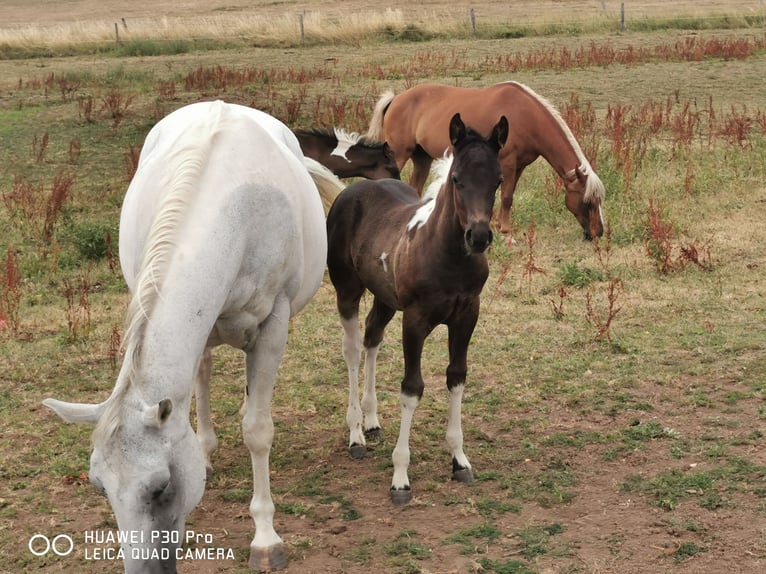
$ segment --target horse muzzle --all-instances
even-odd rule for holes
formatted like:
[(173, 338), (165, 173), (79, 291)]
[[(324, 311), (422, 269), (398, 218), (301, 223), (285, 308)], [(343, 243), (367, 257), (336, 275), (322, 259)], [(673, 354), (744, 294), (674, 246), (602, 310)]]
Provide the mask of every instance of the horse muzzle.
[(468, 228), (465, 232), (464, 237), (465, 243), (469, 253), (483, 253), (493, 241), (493, 235), (491, 230), (488, 225), (476, 225)]

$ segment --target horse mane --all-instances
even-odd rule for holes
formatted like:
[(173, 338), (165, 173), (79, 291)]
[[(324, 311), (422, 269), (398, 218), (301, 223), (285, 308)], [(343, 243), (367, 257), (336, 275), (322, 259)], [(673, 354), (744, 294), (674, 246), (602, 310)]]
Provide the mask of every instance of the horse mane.
[(311, 127), (293, 130), (298, 135), (314, 136), (329, 139), (334, 139), (336, 146), (343, 144), (347, 147), (360, 146), (372, 149), (380, 149), (385, 145), (384, 142), (369, 138), (367, 135), (361, 135), (357, 132), (350, 132), (342, 128)]
[(451, 150), (448, 148), (440, 158), (434, 160), (430, 171), (431, 177), (431, 181), (425, 190), (422, 197), (423, 199), (430, 198), (436, 198), (441, 188), (446, 182), (452, 163), (453, 158)]
[(591, 165), (569, 127), (558, 110), (549, 100), (537, 93), (527, 85), (514, 81), (509, 81), (504, 83), (515, 85), (541, 104), (550, 114), (559, 125), (578, 158), (580, 164), (579, 168), (587, 176), (586, 186), (583, 198), (583, 202), (592, 203), (595, 201), (602, 202), (605, 198), (605, 186), (593, 169)]
[(166, 148), (172, 150), (163, 163), (165, 171), (169, 177), (159, 209), (150, 229), (145, 246), (140, 269), (137, 275), (135, 288), (126, 313), (123, 347), (125, 351), (125, 361), (105, 411), (101, 417), (93, 434), (107, 439), (117, 431), (120, 425), (118, 408), (129, 388), (140, 383), (136, 376), (141, 358), (146, 327), (157, 303), (162, 297), (161, 288), (173, 253), (177, 245), (178, 232), (185, 218), (191, 200), (198, 191), (199, 176), (206, 165), (215, 135), (222, 129), (224, 102), (218, 102), (214, 109), (218, 114), (211, 120), (207, 117), (191, 124)]

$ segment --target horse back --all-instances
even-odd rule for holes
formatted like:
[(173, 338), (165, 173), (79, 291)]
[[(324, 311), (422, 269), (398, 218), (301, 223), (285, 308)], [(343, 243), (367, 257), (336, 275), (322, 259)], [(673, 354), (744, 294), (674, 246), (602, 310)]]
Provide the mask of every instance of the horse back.
[(449, 133), (449, 122), (455, 113), (460, 113), (465, 125), (469, 126), (484, 137), (488, 137), (501, 116), (505, 115), (509, 122), (509, 131), (513, 133), (519, 122), (519, 118), (527, 112), (523, 88), (513, 82), (505, 82), (482, 88), (469, 88), (432, 84), (420, 84), (397, 95), (389, 106), (384, 117), (384, 127), (387, 141), (393, 149), (399, 150), (421, 146), (431, 158), (441, 157), (450, 146)]
[(399, 180), (383, 179), (379, 180), (361, 180), (353, 183), (343, 190), (335, 201), (327, 216), (328, 254), (327, 263), (332, 282), (342, 290), (344, 285), (356, 284), (360, 282), (384, 300), (390, 307), (398, 308), (391, 271), (397, 248), (410, 220), (421, 203), (421, 199), (413, 188)]

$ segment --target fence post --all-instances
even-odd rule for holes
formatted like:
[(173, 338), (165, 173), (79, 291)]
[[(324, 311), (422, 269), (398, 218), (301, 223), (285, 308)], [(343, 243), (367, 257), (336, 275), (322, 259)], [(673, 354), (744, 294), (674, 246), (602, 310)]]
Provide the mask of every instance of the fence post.
[(116, 44), (120, 44), (119, 29), (118, 24), (116, 21), (114, 24), (115, 34)]
[(303, 45), (305, 41), (305, 36), (304, 17), (304, 13), (299, 14), (300, 34), (300, 41), (301, 45)]
[(476, 24), (475, 11), (473, 7), (471, 7), (468, 11), (469, 15), (469, 19), (471, 27), (472, 32), (472, 36), (475, 37), (476, 35)]
[(625, 6), (624, 2), (621, 3), (620, 12), (620, 30), (623, 31), (625, 30)]

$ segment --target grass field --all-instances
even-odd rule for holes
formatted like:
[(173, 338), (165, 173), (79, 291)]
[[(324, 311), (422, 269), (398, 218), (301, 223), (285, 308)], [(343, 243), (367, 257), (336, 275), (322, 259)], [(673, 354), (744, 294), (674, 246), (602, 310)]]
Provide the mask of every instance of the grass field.
[[(528, 84), (559, 107), (607, 187), (607, 237), (586, 244), (548, 164), (539, 159), (521, 177), (514, 204), (514, 248), (496, 241), (469, 362), (463, 425), (477, 480), (471, 487), (451, 483), (446, 443), (446, 332), (438, 328), (427, 342), (424, 363), (427, 390), (415, 420), (412, 444), (413, 503), (393, 509), (388, 497), (402, 367), (398, 319), (391, 323), (379, 357), (379, 396), (384, 439), (364, 461), (351, 460), (346, 451), (346, 386), (333, 288), (327, 280), (307, 309), (294, 319), (273, 406), (276, 432), (271, 464), (276, 529), (289, 545), (289, 573), (718, 573), (759, 573), (766, 567), (766, 400), (766, 288), (766, 83), (766, 36), (761, 2), (627, 2), (627, 30), (618, 30), (619, 2), (488, 2), (475, 6), (479, 32), (472, 38), (465, 9), (438, 3), (344, 3), (341, 12), (310, 2), (200, 3), (131, 3), (55, 2), (37, 1), (0, 4), (0, 453), (0, 572), (120, 572), (118, 560), (95, 560), (85, 533), (117, 528), (108, 505), (87, 482), (90, 428), (65, 425), (39, 403), (45, 397), (94, 402), (108, 397), (120, 364), (119, 342), (128, 296), (116, 255), (120, 205), (144, 137), (160, 117), (189, 102), (217, 98), (265, 109), (291, 126), (334, 125), (364, 132), (377, 95), (427, 81), (474, 87), (512, 78)], [(187, 526), (214, 539), (210, 546), (232, 550), (236, 559), (182, 561), (181, 573), (245, 572), (253, 525), (247, 510), (252, 488), (249, 457), (242, 443), (238, 412), (244, 378), (241, 353), (223, 347), (215, 352), (212, 399), (220, 446), (214, 458), (215, 474)], [(27, 545), (34, 534), (71, 536), (76, 547), (70, 556), (34, 556)], [(195, 37), (156, 33), (158, 11)], [(306, 38), (301, 46), (294, 17), (305, 10)], [(121, 45), (114, 41), (114, 21), (121, 27)]]

